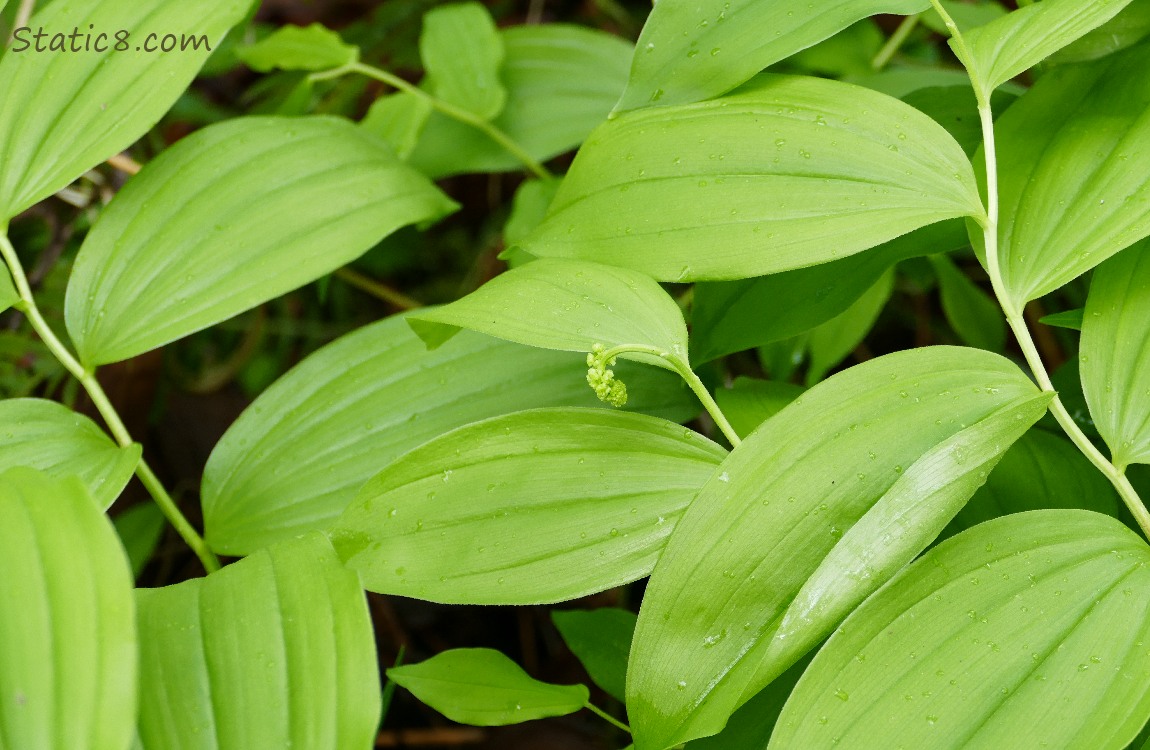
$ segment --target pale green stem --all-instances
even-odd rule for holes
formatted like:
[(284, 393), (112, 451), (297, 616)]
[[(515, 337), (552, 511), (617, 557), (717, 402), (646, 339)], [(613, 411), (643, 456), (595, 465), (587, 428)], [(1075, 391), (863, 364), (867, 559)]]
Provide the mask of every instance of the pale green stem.
[[(1123, 472), (1102, 454), (1080, 428), (1059, 398), (1026, 323), (1020, 307), (1006, 289), (1001, 268), (998, 243), (998, 227), (1000, 211), (995, 132), (989, 93), (983, 90), (973, 72), (971, 78), (975, 91), (983, 134), (987, 193), (987, 217), (983, 227), (987, 270), (994, 292), (1026, 360), (1042, 390), (1055, 394), (1050, 406), (1050, 411), (1071, 440), (1091, 462), (1114, 486), (1146, 537), (1150, 540), (1150, 513)], [(969, 49), (956, 25), (937, 0), (930, 0), (954, 37), (959, 50), (959, 55), (969, 67)]]
[(631, 733), (631, 729), (625, 724), (616, 719), (604, 711), (588, 701), (585, 705), (587, 709), (615, 727), (629, 734)]
[(14, 17), (13, 32), (17, 29), (27, 26), (35, 8), (35, 0), (21, 0)]
[[(13, 246), (7, 236), (4, 227), (0, 227), (0, 252), (11, 274), (20, 299), (16, 307), (27, 316), (30, 323), (43, 342), (69, 373), (78, 380), (88, 394), (118, 444), (123, 447), (132, 445), (133, 441), (122, 420), (97, 380), (94, 373), (83, 366), (59, 339), (43, 317), (35, 301), (25, 273)], [(141, 458), (135, 472), (168, 520), (201, 561), (206, 571), (210, 573), (221, 568), (218, 559), (183, 515), (146, 462)]]
[(899, 50), (911, 33), (917, 26), (921, 19), (921, 13), (905, 17), (873, 59), (871, 65), (874, 70), (879, 71), (886, 67), (895, 53)]
[(733, 447), (740, 445), (741, 440), (706, 387), (683, 358), (679, 355), (664, 351), (652, 346), (640, 345), (620, 345), (603, 352), (602, 357), (606, 362), (625, 353), (641, 353), (666, 361), (683, 379), (699, 399), (708, 413)]
[(399, 77), (379, 68), (356, 62), (341, 67), (310, 75), (311, 80), (323, 80), (337, 77), (350, 73), (358, 73), (420, 98), (445, 115), (478, 129), (514, 156), (530, 171), (540, 179), (552, 179), (553, 175), (537, 160), (532, 157), (526, 150), (501, 130), (477, 115), (442, 100)]

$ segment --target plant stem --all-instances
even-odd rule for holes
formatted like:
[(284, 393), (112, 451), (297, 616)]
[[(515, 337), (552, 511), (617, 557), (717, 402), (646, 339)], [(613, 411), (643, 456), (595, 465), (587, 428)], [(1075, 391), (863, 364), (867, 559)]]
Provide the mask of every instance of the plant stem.
[(873, 59), (871, 63), (873, 69), (880, 72), (889, 62), (920, 22), (922, 13), (919, 13), (905, 17)]
[[(25, 314), (33, 328), (50, 351), (84, 388), (102, 417), (115, 440), (122, 447), (130, 446), (134, 442), (120, 417), (97, 380), (93, 371), (86, 369), (64, 345), (44, 319), (35, 301), (25, 273), (13, 246), (7, 236), (5, 227), (0, 227), (0, 252), (10, 272), (21, 299), (15, 307)], [(206, 571), (210, 573), (221, 568), (218, 559), (183, 515), (147, 463), (141, 458), (135, 472), (168, 520), (201, 561)]]
[(402, 310), (414, 310), (424, 306), (420, 302), (347, 266), (335, 271), (335, 276), (351, 286), (393, 306)]
[(1005, 286), (998, 246), (998, 226), (1000, 213), (995, 132), (989, 92), (984, 91), (969, 66), (970, 55), (964, 40), (956, 25), (937, 0), (930, 0), (955, 38), (960, 57), (967, 66), (976, 95), (984, 145), (987, 200), (987, 216), (983, 229), (987, 269), (995, 295), (1018, 342), (1024, 357), (1041, 389), (1055, 394), (1049, 408), (1056, 420), (1071, 440), (1090, 461), (1114, 486), (1146, 537), (1150, 540), (1150, 513), (1123, 472), (1102, 454), (1076, 423), (1059, 398), (1019, 306)]
[(439, 99), (407, 81), (384, 70), (357, 61), (341, 67), (311, 75), (310, 80), (324, 80), (341, 76), (350, 73), (358, 73), (420, 98), (445, 115), (478, 129), (514, 156), (530, 171), (541, 180), (553, 179), (553, 175), (521, 146), (501, 130), (489, 122), (466, 110)]
[(587, 709), (615, 727), (631, 735), (630, 727), (616, 719), (609, 714), (588, 701), (585, 705)]
[(14, 17), (13, 30), (13, 34), (18, 28), (26, 27), (35, 9), (35, 0), (21, 0)]

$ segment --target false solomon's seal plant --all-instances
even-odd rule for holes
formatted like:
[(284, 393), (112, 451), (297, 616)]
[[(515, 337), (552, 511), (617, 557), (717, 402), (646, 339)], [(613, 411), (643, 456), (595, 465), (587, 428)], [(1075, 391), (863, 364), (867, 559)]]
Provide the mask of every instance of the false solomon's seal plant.
[[(254, 70), (306, 70), (308, 85), (360, 74), (394, 87), (360, 126), (334, 117), (243, 117), (205, 128), (160, 154), (109, 203), (82, 244), (67, 291), (64, 338), (42, 315), (6, 223), (141, 137), (191, 82), (207, 52), (151, 57), (126, 53), (0, 57), (0, 308), (16, 307), (91, 398), (107, 430), (58, 404), (33, 398), (0, 401), (0, 748), (364, 748), (372, 746), (382, 699), (364, 590), (449, 603), (539, 605), (566, 601), (651, 576), (637, 618), (621, 610), (555, 612), (555, 624), (594, 680), (627, 714), (594, 706), (587, 686), (538, 683), (497, 651), (464, 648), (388, 671), (389, 678), (456, 721), (491, 726), (590, 709), (637, 748), (1139, 748), (1150, 711), (1150, 514), (1127, 474), (1150, 459), (1150, 44), (1133, 31), (1148, 13), (1138, 0), (1041, 0), (966, 29), (954, 21), (972, 6), (931, 0), (659, 0), (627, 64), (605, 63), (598, 82), (621, 70), (616, 108), (565, 117), (542, 137), (526, 128), (528, 92), (572, 85), (579, 65), (631, 55), (621, 41), (574, 27), (498, 29), (479, 4), (448, 5), (427, 15), (420, 50), (429, 78), (418, 86), (360, 61), (357, 51), (323, 28), (286, 29), (239, 52)], [(202, 482), (203, 536), (186, 520), (102, 390), (95, 369), (165, 345), (334, 271), (401, 226), (430, 223), (455, 210), (428, 175), (520, 168), (530, 172), (509, 231), (516, 267), (455, 303), (363, 327), (309, 357), (261, 396), (215, 447)], [(873, 87), (761, 71), (875, 14), (898, 14), (948, 30), (980, 126), (974, 134)], [(981, 298), (944, 253), (970, 246), (978, 255), (1021, 357), (1004, 357), (985, 326), (964, 335), (985, 348), (934, 346), (887, 354), (821, 379), (842, 357), (830, 326), (848, 308), (872, 323), (890, 293), (895, 262), (931, 254), (948, 307)], [(207, 576), (164, 588), (134, 590), (124, 552), (104, 513), (135, 473), (203, 564)], [(717, 399), (695, 369), (723, 355), (808, 334), (826, 360), (808, 373), (809, 391), (776, 382), (771, 417), (750, 419), (724, 388)], [(248, 2), (54, 0), (32, 19), (32, 26), (197, 28), (216, 41), (245, 17)], [(1092, 427), (1063, 402), (1036, 344), (1024, 307), (1092, 271), (1081, 327), (1080, 380)], [(427, 144), (463, 132), (474, 146), (454, 166)], [(663, 283), (694, 283), (691, 329)], [(568, 174), (556, 178), (542, 162), (585, 140)], [(685, 426), (699, 414), (716, 441)], [(558, 131), (590, 118), (595, 132)]]

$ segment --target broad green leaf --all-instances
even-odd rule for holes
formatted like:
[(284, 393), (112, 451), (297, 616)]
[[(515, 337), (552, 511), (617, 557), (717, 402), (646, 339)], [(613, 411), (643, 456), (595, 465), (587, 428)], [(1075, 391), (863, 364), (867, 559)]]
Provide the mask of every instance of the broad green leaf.
[(766, 420), (776, 414), (799, 397), (806, 390), (800, 386), (784, 382), (770, 381), (739, 377), (734, 381), (730, 387), (717, 389), (715, 399), (740, 438), (745, 438)]
[(523, 248), (538, 256), (578, 258), (632, 268), (664, 281), (719, 280), (770, 274), (823, 263), (874, 247), (920, 227), (950, 218), (983, 213), (969, 162), (957, 143), (934, 120), (893, 98), (849, 84), (805, 77), (764, 75), (731, 96), (694, 105), (645, 109), (601, 125), (579, 152), (554, 201), (548, 218)]
[(392, 146), (400, 158), (407, 160), (416, 146), (432, 110), (430, 103), (425, 99), (409, 92), (401, 92), (377, 98), (359, 124), (363, 129), (384, 140)]
[(159, 589), (138, 589), (141, 689), (139, 732), (143, 747), (153, 750), (281, 750), (285, 748), (371, 748), (379, 721), (380, 689), (373, 633), (367, 605), (355, 574), (342, 567), (324, 536), (315, 534), (258, 552), (210, 576)]
[(141, 447), (137, 444), (121, 448), (90, 419), (56, 402), (28, 398), (0, 400), (0, 471), (21, 466), (37, 469), (54, 478), (78, 477), (101, 508), (110, 507), (130, 480), (141, 457)]
[(257, 43), (236, 49), (236, 56), (249, 67), (260, 72), (267, 72), (278, 69), (284, 70), (321, 71), (336, 68), (356, 62), (359, 57), (359, 48), (344, 43), (339, 34), (318, 23), (314, 23), (306, 27), (283, 26)]
[(405, 225), (436, 219), (451, 211), (454, 205), (427, 180), (397, 160), (387, 147), (346, 121), (327, 117), (286, 118), (246, 117), (205, 128), (177, 143), (130, 181), (100, 217), (81, 248), (68, 287), (66, 323), (84, 363), (90, 366), (126, 359), (212, 325), (320, 277), (357, 258), (382, 237)]
[[(999, 242), (1004, 283), (1015, 307), (1052, 291), (1150, 234), (1150, 152), (1139, 147), (1150, 137), (1150, 75), (1150, 45), (1142, 45), (1095, 62), (1057, 68), (1045, 75), (996, 122), (1002, 208)], [(1052, 4), (1048, 0), (1031, 8)]]
[(414, 694), (420, 700), (454, 721), (479, 726), (498, 726), (573, 713), (583, 708), (589, 699), (588, 689), (582, 685), (556, 685), (535, 680), (501, 652), (479, 648), (448, 650), (422, 663), (387, 669), (387, 677)]
[[(18, 53), (19, 43), (9, 47), (0, 59), (0, 80), (5, 84), (0, 106), (0, 223), (61, 189), (94, 166), (128, 147), (150, 129), (181, 95), (229, 28), (241, 20), (250, 3), (245, 0), (207, 0), (197, 3), (144, 0), (129, 2), (105, 2), (101, 0), (58, 0), (45, 7), (30, 20), (29, 27), (57, 33), (61, 41), (70, 30), (82, 30), (76, 44), (93, 46), (92, 52), (36, 52), (34, 46)], [(147, 33), (186, 35), (188, 45), (164, 55), (142, 50), (143, 45), (159, 43)], [(118, 29), (130, 32), (127, 51), (114, 49)], [(108, 47), (104, 53), (93, 50), (97, 43)]]
[(926, 254), (956, 250), (969, 244), (962, 221), (953, 220), (922, 228), (867, 252), (809, 267), (761, 277), (725, 282), (706, 282), (696, 285), (691, 314), (691, 359), (697, 363), (708, 362), (719, 357), (804, 333), (830, 320), (845, 310), (877, 282), (886, 270), (899, 261)]
[[(562, 24), (514, 27), (500, 31), (506, 54), (500, 78), (507, 92), (507, 103), (492, 123), (540, 162), (575, 148), (603, 121), (625, 86), (632, 45), (623, 39), (587, 28)], [(432, 113), (410, 163), (434, 178), (466, 172), (503, 172), (523, 169), (521, 161), (477, 129), (438, 113)]]
[(692, 741), (685, 746), (686, 750), (765, 750), (778, 718), (789, 696), (811, 660), (811, 655), (801, 659), (738, 709), (732, 716), (726, 727), (719, 734)]
[[(399, 315), (349, 334), (312, 355), (272, 386), (235, 422), (214, 450), (205, 470), (202, 492), (207, 541), (215, 551), (232, 555), (248, 554), (269, 543), (328, 526), (354, 498), (361, 486), (400, 455), (436, 436), (469, 423), (510, 412), (544, 406), (595, 406), (600, 404), (586, 382), (587, 367), (583, 356), (531, 348), (464, 331), (431, 353)], [(677, 375), (661, 370), (623, 362), (615, 369), (630, 388), (630, 408), (684, 422), (698, 414), (698, 406)]]
[(425, 15), (419, 44), (421, 57), (435, 96), (487, 121), (499, 115), (507, 100), (507, 93), (500, 80), (500, 69), (504, 59), (504, 49), (502, 39), (488, 10), (479, 2), (464, 2), (434, 8)]
[(615, 110), (620, 112), (653, 105), (682, 105), (709, 99), (734, 89), (767, 67), (836, 34), (864, 18), (881, 13), (913, 14), (929, 8), (927, 0), (834, 0), (817, 4), (801, 0), (775, 0), (767, 3), (754, 0), (704, 0), (700, 2), (657, 2), (645, 25), (637, 45), (628, 86)]
[(1083, 320), (1080, 355), (1080, 367), (1084, 393), (1097, 429), (1111, 450), (1114, 462), (1120, 469), (1131, 463), (1150, 463), (1150, 347), (1147, 343), (1150, 330), (1150, 241), (1145, 241), (1121, 253), (1098, 268), (1093, 277)]
[(894, 272), (891, 268), (869, 289), (845, 311), (834, 318), (811, 331), (807, 342), (811, 360), (805, 379), (808, 387), (822, 380), (830, 370), (841, 362), (862, 343), (875, 324), (893, 291)]
[[(650, 277), (629, 269), (566, 259), (542, 259), (497, 276), (476, 291), (452, 304), (408, 315), (407, 319), (417, 334), (433, 348), (464, 328), (529, 346), (589, 353), (596, 344), (608, 349), (622, 345), (643, 345), (680, 360), (686, 358), (688, 333), (683, 316), (675, 301)], [(628, 353), (621, 356), (669, 368), (667, 359), (647, 354)]]
[(968, 51), (970, 56), (965, 62), (984, 91), (990, 92), (1111, 19), (1132, 0), (1045, 0), (1027, 6), (964, 33), (965, 46), (951, 39), (951, 46), (962, 60)]
[(1012, 513), (1043, 509), (1086, 509), (1117, 517), (1119, 510), (1119, 501), (1110, 483), (1071, 442), (1060, 436), (1041, 429), (1032, 429), (1020, 438), (1005, 454), (986, 482), (962, 509), (943, 533), (945, 538), (985, 521)]
[(1048, 326), (1081, 331), (1084, 320), (1084, 308), (1078, 308), (1071, 310), (1047, 315), (1041, 318), (1040, 322)]
[(152, 557), (166, 527), (167, 522), (158, 505), (148, 502), (132, 507), (116, 516), (113, 521), (117, 533), (128, 557), (134, 578), (138, 577)]
[(1125, 8), (1109, 21), (1091, 31), (1073, 43), (1053, 55), (1052, 62), (1060, 64), (1093, 60), (1113, 53), (1134, 45), (1150, 35), (1150, 0), (1132, 0)]
[(1137, 734), (1150, 713), (1150, 655), (1142, 644), (1150, 637), (1150, 551), (1139, 537), (1114, 519), (1082, 511), (1059, 510), (1022, 513), (985, 523), (942, 544), (909, 567), (849, 617), (812, 662), (787, 703), (771, 741), (770, 748), (848, 747), (861, 749), (900, 747), (933, 749), (1033, 747), (1122, 748)]
[(608, 694), (621, 702), (625, 701), (625, 686), (627, 662), (637, 617), (634, 613), (622, 609), (605, 607), (592, 610), (556, 610), (551, 613), (552, 620), (567, 646), (578, 659), (594, 682)]
[(487, 604), (534, 604), (567, 601), (648, 576), (681, 514), (726, 455), (723, 449), (689, 429), (665, 420), (599, 409), (541, 409), (515, 413), (464, 426), (428, 442), (394, 461), (366, 484), (332, 528), (333, 543), (348, 567), (359, 572), (365, 588), (372, 591), (448, 603)]
[(13, 305), (20, 301), (20, 296), (15, 287), (9, 272), (6, 267), (0, 267), (0, 312), (5, 311)]
[(629, 665), (628, 708), (638, 750), (658, 750), (719, 731), (732, 711), (829, 634), (845, 615), (928, 545), (983, 481), (1004, 450), (1044, 412), (1049, 401), (1017, 367), (998, 355), (972, 349), (933, 347), (900, 352), (866, 362), (829, 378), (763, 424), (734, 450), (691, 504), (660, 558), (645, 594)]
[(522, 241), (542, 223), (558, 189), (560, 180), (543, 180), (531, 179), (521, 184), (514, 195), (511, 213), (504, 228), (504, 240), (506, 245), (510, 247)]
[(57, 480), (30, 469), (15, 469), (0, 473), (0, 569), (4, 580), (0, 603), (0, 747), (12, 750), (52, 750), (58, 748), (126, 748), (131, 739), (136, 713), (136, 635), (130, 570), (111, 525), (76, 478)]
[(1004, 316), (997, 302), (978, 286), (945, 255), (934, 255), (929, 258), (939, 281), (942, 308), (948, 322), (964, 344), (993, 351), (1002, 351), (1005, 345), (1006, 333)]
[[(1008, 11), (1003, 5), (996, 1), (974, 3), (960, 2), (953, 0), (941, 0), (941, 4), (958, 26), (960, 30), (964, 32), (983, 25), (1007, 15)], [(942, 18), (932, 7), (923, 15), (922, 20), (925, 26), (940, 34), (949, 34), (948, 30)]]

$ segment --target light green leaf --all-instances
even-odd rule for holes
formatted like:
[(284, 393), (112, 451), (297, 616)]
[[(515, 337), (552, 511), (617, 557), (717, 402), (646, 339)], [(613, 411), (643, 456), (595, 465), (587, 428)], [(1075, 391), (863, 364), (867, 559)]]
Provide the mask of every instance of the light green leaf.
[(436, 219), (451, 211), (454, 205), (427, 180), (397, 160), (387, 147), (346, 121), (325, 117), (288, 118), (247, 117), (204, 128), (173, 146), (130, 181), (100, 217), (81, 248), (68, 286), (66, 324), (84, 363), (90, 366), (126, 359), (212, 325), (313, 280), (358, 257), (382, 237), (407, 224)]
[(514, 195), (512, 210), (504, 229), (504, 238), (506, 246), (511, 247), (522, 241), (542, 223), (560, 184), (559, 180), (542, 180), (532, 179), (522, 183)]
[(947, 320), (961, 341), (968, 345), (993, 351), (1003, 351), (1006, 338), (1005, 321), (1000, 307), (992, 297), (979, 287), (945, 255), (934, 255), (929, 258), (939, 281), (942, 308)]
[(536, 604), (571, 600), (648, 576), (678, 518), (726, 455), (723, 449), (689, 429), (665, 420), (598, 409), (542, 409), (520, 412), (461, 427), (408, 452), (368, 482), (332, 528), (333, 543), (348, 567), (359, 572), (365, 587), (372, 591), (448, 603), (489, 604)]
[(236, 49), (236, 56), (249, 67), (260, 72), (267, 72), (278, 69), (283, 70), (321, 71), (336, 68), (356, 62), (359, 57), (359, 49), (344, 42), (338, 33), (329, 29), (318, 23), (314, 23), (306, 27), (283, 26), (257, 43)]
[(558, 192), (548, 218), (523, 248), (538, 256), (578, 258), (631, 268), (663, 281), (720, 280), (776, 273), (830, 261), (868, 249), (925, 225), (982, 211), (969, 161), (956, 142), (932, 119), (895, 99), (856, 86), (815, 78), (766, 75), (733, 95), (695, 105), (649, 109), (628, 114), (601, 126), (581, 149)]
[[(107, 52), (36, 52), (34, 46), (18, 53), (19, 43), (9, 47), (0, 60), (0, 81), (5, 81), (0, 106), (0, 223), (61, 189), (94, 166), (128, 147), (152, 127), (181, 95), (229, 28), (242, 19), (250, 3), (245, 0), (207, 0), (195, 3), (146, 0), (135, 2), (105, 2), (101, 0), (56, 0), (34, 16), (28, 25), (64, 35), (74, 29), (91, 30), (92, 39), (82, 36), (78, 43), (106, 44)], [(160, 43), (146, 34), (151, 33), (186, 35), (188, 45), (165, 55), (141, 50), (141, 46)], [(114, 50), (118, 29), (131, 32), (127, 51)]]
[(1092, 510), (1116, 517), (1119, 512), (1119, 500), (1110, 483), (1073, 444), (1061, 436), (1039, 429), (1032, 429), (1020, 438), (1005, 454), (986, 482), (962, 509), (943, 533), (945, 538), (985, 521), (1012, 513), (1049, 508)]
[(3, 594), (0, 605), (0, 746), (11, 750), (63, 748), (125, 748), (131, 740), (136, 713), (136, 636), (130, 570), (111, 525), (76, 478), (57, 480), (23, 467), (0, 473), (0, 569), (3, 573)]
[(894, 271), (890, 268), (881, 278), (844, 312), (810, 332), (808, 343), (811, 361), (806, 376), (806, 383), (808, 387), (822, 380), (830, 370), (841, 362), (862, 343), (874, 325), (893, 292)]
[(983, 481), (1004, 450), (1043, 414), (1049, 401), (1013, 363), (982, 350), (933, 347), (900, 352), (866, 362), (829, 378), (763, 424), (733, 451), (691, 504), (659, 561), (645, 595), (629, 665), (628, 706), (638, 750), (656, 750), (719, 731), (733, 710), (812, 648), (849, 612), (930, 543)]
[(420, 54), (434, 94), (439, 98), (487, 120), (492, 119), (501, 112), (507, 100), (507, 93), (500, 80), (500, 69), (504, 59), (504, 51), (502, 39), (488, 10), (479, 2), (464, 2), (434, 8), (424, 16), (422, 33), (419, 42)]
[(670, 2), (654, 5), (637, 45), (628, 86), (615, 111), (625, 111), (652, 105), (682, 105), (709, 99), (735, 88), (774, 63), (830, 37), (863, 18), (881, 13), (912, 14), (925, 10), (930, 4), (925, 0), (838, 0), (816, 4), (801, 0), (776, 0), (768, 3), (755, 0), (706, 0), (692, 3)]
[(1052, 56), (1052, 62), (1059, 64), (1087, 61), (1097, 59), (1134, 45), (1150, 35), (1150, 0), (1132, 0), (1125, 8), (1109, 21), (1096, 28)]
[[(507, 92), (507, 103), (493, 123), (537, 160), (543, 161), (577, 147), (606, 117), (626, 84), (628, 64), (633, 47), (629, 42), (609, 34), (582, 27), (560, 24), (514, 27), (500, 31), (506, 53), (500, 79)], [(519, 160), (482, 132), (439, 113), (432, 113), (410, 163), (434, 178), (468, 172), (499, 172), (523, 169)]]
[(616, 608), (604, 607), (592, 610), (556, 610), (551, 613), (552, 620), (568, 647), (584, 667), (593, 681), (609, 695), (620, 701), (625, 701), (625, 683), (627, 662), (637, 618), (631, 611)]
[(363, 129), (384, 140), (392, 146), (401, 159), (408, 159), (415, 148), (432, 110), (429, 100), (408, 92), (401, 92), (377, 98), (359, 124)]
[[(1019, 9), (991, 22), (963, 33), (970, 56), (966, 63), (984, 91), (990, 92), (1111, 19), (1128, 4), (1131, 0), (1045, 0)], [(964, 47), (951, 39), (951, 45), (961, 59), (965, 57)]]
[(129, 560), (134, 578), (138, 577), (152, 557), (166, 527), (167, 522), (158, 505), (148, 502), (132, 507), (116, 516), (112, 521)]
[[(597, 344), (607, 349), (622, 345), (643, 345), (679, 359), (686, 358), (688, 333), (683, 316), (676, 302), (651, 278), (636, 271), (594, 263), (562, 259), (542, 259), (497, 276), (476, 291), (452, 304), (406, 316), (416, 333), (433, 348), (464, 328), (529, 346), (587, 353)], [(668, 360), (655, 356), (629, 353), (621, 356), (669, 368)]]
[(727, 388), (721, 388), (716, 391), (715, 398), (721, 409), (740, 438), (745, 438), (761, 424), (798, 398), (805, 391), (804, 387), (784, 382), (770, 381), (739, 377)]
[(934, 749), (1031, 747), (1122, 748), (1136, 735), (1150, 714), (1150, 657), (1142, 643), (1150, 638), (1150, 557), (1145, 542), (1114, 519), (1082, 511), (1059, 510), (1017, 514), (983, 524), (944, 543), (905, 570), (848, 618), (810, 665), (785, 707), (769, 747), (773, 748), (828, 747), (833, 743), (862, 750), (897, 746)]
[[(971, 3), (952, 0), (941, 0), (941, 4), (958, 26), (961, 31), (966, 32), (1007, 15), (1008, 11), (1003, 5), (993, 0), (986, 2)], [(932, 7), (924, 13), (922, 20), (923, 24), (935, 32), (942, 34), (949, 34), (948, 30), (942, 18)]]
[(1016, 309), (1024, 303), (1051, 292), (1125, 248), (1150, 234), (1150, 151), (1139, 146), (1150, 138), (1150, 75), (1150, 46), (1142, 45), (1092, 63), (1060, 67), (1045, 75), (996, 122), (1002, 206), (999, 241), (1005, 287)]
[(1075, 309), (1052, 314), (1040, 318), (1040, 322), (1049, 326), (1062, 328), (1072, 330), (1081, 330), (1084, 322), (1084, 308)]
[(1114, 465), (1122, 468), (1131, 463), (1150, 463), (1150, 346), (1148, 342), (1150, 315), (1150, 241), (1145, 241), (1121, 253), (1098, 268), (1093, 277), (1083, 320), (1080, 355), (1080, 367), (1084, 394), (1097, 429), (1112, 451)]
[(159, 589), (138, 589), (141, 685), (139, 732), (143, 746), (152, 750), (204, 750), (310, 748), (367, 748), (373, 745), (380, 713), (380, 688), (372, 627), (364, 595), (354, 574), (342, 567), (324, 536), (315, 534), (259, 552), (210, 576)]
[(137, 444), (121, 448), (90, 419), (56, 402), (29, 398), (0, 400), (0, 471), (21, 466), (37, 469), (54, 478), (78, 477), (101, 508), (110, 507), (130, 480), (141, 457), (141, 447)]
[[(312, 355), (272, 386), (235, 422), (214, 450), (205, 471), (202, 493), (207, 540), (214, 550), (238, 556), (309, 530), (327, 527), (354, 498), (361, 485), (402, 454), (451, 429), (508, 412), (545, 406), (595, 406), (600, 404), (587, 384), (584, 356), (530, 348), (465, 331), (431, 353), (399, 315), (349, 334)], [(653, 413), (675, 421), (691, 419), (700, 411), (689, 391), (673, 373), (623, 362), (615, 369), (630, 387), (630, 408)]]
[(9, 272), (5, 266), (0, 269), (0, 312), (5, 311), (20, 300), (20, 295), (16, 290)]
[(387, 674), (390, 679), (410, 691), (420, 700), (454, 721), (479, 726), (501, 726), (542, 718), (570, 714), (582, 709), (589, 699), (589, 692), (584, 685), (555, 685), (534, 680), (516, 664), (500, 652), (489, 649), (454, 649), (442, 653), (422, 663), (388, 669)]

